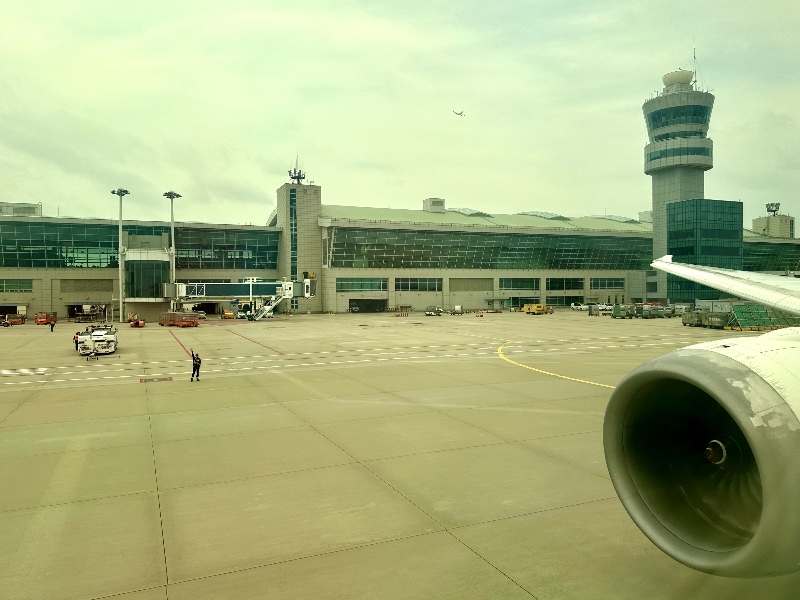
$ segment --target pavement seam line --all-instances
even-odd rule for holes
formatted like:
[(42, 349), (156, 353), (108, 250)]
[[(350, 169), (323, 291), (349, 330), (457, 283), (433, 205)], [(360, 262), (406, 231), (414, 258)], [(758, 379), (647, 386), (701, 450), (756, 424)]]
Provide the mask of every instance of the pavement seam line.
[(159, 521), (162, 545), (162, 550), (164, 562), (165, 576), (165, 588), (166, 600), (169, 600), (169, 577), (164, 532), (164, 523), (161, 499), (161, 491), (159, 486), (155, 448), (155, 444), (152, 426), (152, 414), (150, 413), (149, 398), (149, 394), (147, 398), (148, 410), (148, 423), (149, 429), (155, 481), (159, 515)]

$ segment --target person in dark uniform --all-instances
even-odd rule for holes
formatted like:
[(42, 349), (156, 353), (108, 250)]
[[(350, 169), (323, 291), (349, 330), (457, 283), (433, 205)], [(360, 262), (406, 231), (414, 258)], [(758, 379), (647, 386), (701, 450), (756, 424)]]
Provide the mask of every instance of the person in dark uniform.
[(201, 359), (199, 354), (195, 354), (191, 349), (192, 361), (192, 375), (189, 381), (193, 381), (195, 377), (199, 381), (200, 368), (201, 364)]
[(54, 330), (55, 325), (56, 325), (55, 321), (51, 320), (50, 323), (50, 329), (52, 333)]

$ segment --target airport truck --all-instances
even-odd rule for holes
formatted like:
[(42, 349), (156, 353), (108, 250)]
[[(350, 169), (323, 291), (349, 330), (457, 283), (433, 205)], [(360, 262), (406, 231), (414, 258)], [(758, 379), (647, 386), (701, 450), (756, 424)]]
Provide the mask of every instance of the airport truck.
[(541, 304), (524, 304), (522, 308), (522, 312), (526, 314), (532, 315), (551, 314), (554, 312), (552, 307), (547, 305)]
[(38, 312), (35, 316), (35, 325), (47, 325), (53, 322), (57, 322), (58, 321), (56, 312)]
[(117, 330), (113, 325), (107, 324), (89, 325), (84, 332), (78, 335), (78, 351), (81, 356), (110, 354), (116, 351), (118, 344)]

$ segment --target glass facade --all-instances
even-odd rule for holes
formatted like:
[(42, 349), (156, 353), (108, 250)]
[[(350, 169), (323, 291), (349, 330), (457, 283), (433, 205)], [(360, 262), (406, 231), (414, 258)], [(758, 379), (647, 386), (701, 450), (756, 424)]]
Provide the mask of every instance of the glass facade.
[[(501, 291), (506, 290), (531, 290), (538, 291), (540, 288), (540, 278), (499, 278), (499, 288)], [(533, 304), (538, 302), (529, 302)]]
[(33, 292), (33, 279), (0, 279), (0, 293), (11, 292)]
[(687, 138), (692, 137), (696, 137), (705, 138), (706, 136), (705, 132), (695, 131), (681, 131), (675, 132), (665, 133), (653, 136), (652, 141), (655, 142), (664, 140), (675, 139)]
[(443, 278), (395, 278), (395, 291), (427, 291), (438, 292), (442, 291)]
[(118, 267), (118, 226), (80, 223), (58, 223), (38, 221), (0, 221), (0, 267), (21, 268), (67, 268)]
[(289, 198), (289, 214), (290, 236), (290, 270), (291, 278), (294, 282), (299, 279), (298, 274), (298, 234), (297, 211), (297, 189), (291, 188)]
[(645, 116), (648, 131), (659, 128), (673, 125), (690, 123), (695, 124), (702, 124), (706, 125), (710, 122), (711, 108), (707, 106), (697, 105), (682, 105), (653, 111)]
[[(667, 253), (673, 255), (675, 262), (733, 269), (743, 269), (743, 215), (741, 202), (701, 199), (693, 199), (667, 204)], [(673, 276), (667, 276), (667, 294), (670, 299), (679, 300), (712, 299), (721, 297), (722, 292)]]
[(625, 286), (625, 278), (590, 278), (590, 290), (623, 290)]
[(388, 291), (388, 278), (336, 278), (336, 292), (382, 291)]
[(505, 308), (520, 308), (526, 304), (539, 304), (540, 297), (510, 297), (505, 299)]
[[(0, 221), (0, 267), (21, 268), (61, 268), (118, 267), (118, 226), (105, 224), (7, 221)], [(177, 246), (176, 255), (176, 268), (235, 269), (277, 269), (279, 231), (244, 230), (176, 227)], [(124, 225), (123, 230), (130, 235), (160, 235), (170, 230), (165, 226)]]
[(768, 242), (752, 242), (744, 244), (743, 252), (743, 269), (749, 271), (800, 271), (800, 243), (791, 244)]
[(546, 283), (546, 290), (584, 290), (584, 278), (547, 278)]
[(170, 265), (168, 261), (140, 261), (129, 261), (125, 263), (125, 295), (129, 298), (164, 298), (163, 284), (169, 282), (170, 272)]
[(280, 233), (275, 231), (244, 230), (176, 227), (176, 268), (201, 269), (239, 269), (244, 270), (277, 269)]
[(648, 153), (645, 156), (646, 161), (650, 161), (680, 156), (712, 156), (712, 149), (709, 147), (682, 147), (680, 148), (673, 148), (658, 150)]
[(584, 296), (546, 296), (546, 304), (552, 306), (569, 306), (573, 303), (584, 303)]
[(337, 228), (328, 238), (331, 267), (350, 268), (386, 268), (391, 269), (414, 268), (453, 269), (590, 269), (643, 270), (648, 267), (652, 253), (652, 239), (648, 237), (614, 237), (599, 235), (582, 236), (572, 235), (546, 235), (449, 231), (425, 231), (343, 228)]

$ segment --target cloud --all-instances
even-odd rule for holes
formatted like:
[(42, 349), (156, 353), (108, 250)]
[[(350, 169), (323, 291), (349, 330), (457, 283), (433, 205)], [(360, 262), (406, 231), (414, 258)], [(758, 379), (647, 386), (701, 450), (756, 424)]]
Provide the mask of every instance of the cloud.
[[(642, 172), (642, 149), (647, 139), (640, 108), (667, 70), (692, 67), (692, 41), (697, 46), (701, 78), (718, 95), (710, 133), (715, 140), (716, 167), (706, 175), (708, 195), (746, 200), (746, 209), (759, 213), (765, 193), (790, 204), (796, 182), (796, 131), (781, 116), (792, 115), (798, 91), (798, 8), (773, 1), (759, 4), (677, 1), (654, 11), (638, 2), (556, 4), (542, 1), (426, 3), (415, 8), (393, 2), (301, 2), (275, 9), (256, 1), (160, 3), (148, 0), (127, 6), (86, 0), (65, 6), (54, 1), (12, 5), (0, 23), (0, 64), (4, 64), (0, 103), (0, 196), (44, 202), (46, 212), (65, 204), (80, 214), (113, 217), (116, 209), (99, 196), (120, 185), (131, 190), (126, 216), (145, 219), (166, 218), (162, 193), (171, 187), (182, 194), (179, 217), (212, 222), (256, 222), (274, 206), (274, 196), (296, 154), (329, 203), (419, 208), (424, 197), (443, 196), (449, 203), (502, 212), (558, 207), (570, 215), (609, 213), (634, 215), (650, 204), (650, 181)], [(465, 118), (455, 117), (451, 110), (466, 110)]]

